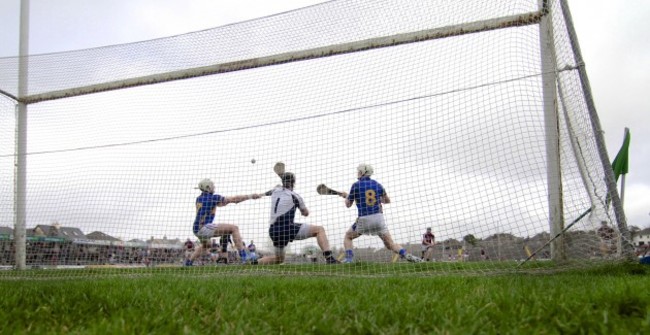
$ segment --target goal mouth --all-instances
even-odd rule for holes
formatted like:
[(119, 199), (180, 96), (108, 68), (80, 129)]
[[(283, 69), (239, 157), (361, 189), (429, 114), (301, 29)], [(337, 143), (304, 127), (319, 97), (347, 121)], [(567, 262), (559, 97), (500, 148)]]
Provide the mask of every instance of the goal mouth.
[[(18, 222), (0, 229), (1, 267), (106, 268), (101, 273), (144, 273), (170, 267), (193, 266), (187, 273), (209, 272), (368, 275), (550, 271), (625, 258), (629, 242), (612, 175), (588, 88), (570, 19), (562, 1), (504, 3), (450, 0), (428, 3), (402, 1), (382, 4), (362, 1), (330, 2), (274, 16), (158, 40), (25, 58), (29, 66), (24, 94), (18, 94), (21, 75), (0, 78), (2, 128), (0, 164), (16, 173), (0, 179), (0, 188), (8, 190), (0, 201), (2, 222)], [(282, 254), (269, 235), (270, 215), (281, 208), (279, 192), (271, 192), (278, 183), (277, 161), (295, 174), (294, 201), (296, 214), (307, 208), (309, 216), (294, 215), (294, 220), (327, 235), (329, 250), (321, 250), (322, 241), (295, 230), (283, 252), (285, 267), (255, 266), (240, 244), (256, 241), (257, 258)], [(356, 168), (362, 161), (374, 167), (371, 179), (380, 185), (354, 193), (359, 181)], [(221, 241), (198, 232), (212, 222), (238, 226), (213, 229), (216, 233), (233, 235), (224, 253)], [(194, 188), (205, 177), (214, 182), (215, 200), (206, 201)], [(182, 243), (200, 238), (211, 243), (194, 256)], [(18, 73), (19, 59), (0, 58), (0, 72)], [(614, 230), (614, 238), (605, 241), (596, 233), (603, 221)], [(356, 219), (371, 214), (380, 216), (374, 228), (363, 227)], [(423, 235), (430, 226), (435, 234), (434, 246), (423, 249)], [(388, 231), (394, 244), (382, 240)], [(410, 264), (415, 256), (427, 262)], [(353, 264), (333, 264), (332, 258)]]

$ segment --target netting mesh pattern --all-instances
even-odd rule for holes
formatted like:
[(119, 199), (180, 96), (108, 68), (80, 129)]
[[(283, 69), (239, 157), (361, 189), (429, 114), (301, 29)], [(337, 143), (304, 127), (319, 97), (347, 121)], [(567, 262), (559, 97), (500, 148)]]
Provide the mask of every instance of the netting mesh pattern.
[[(395, 259), (377, 236), (362, 236), (354, 241), (357, 267), (326, 268), (315, 239), (295, 241), (288, 246), (286, 264), (311, 264), (314, 272), (380, 274), (460, 271), (477, 272), (517, 269), (517, 264), (550, 240), (549, 193), (561, 191), (563, 216), (567, 224), (591, 207), (598, 209), (574, 226), (563, 241), (572, 260), (602, 259), (614, 255), (614, 248), (603, 249), (597, 232), (602, 220), (615, 227), (615, 221), (606, 205), (602, 167), (562, 15), (552, 1), (558, 102), (557, 125), (562, 180), (560, 190), (549, 190), (547, 153), (549, 125), (545, 123), (539, 25), (527, 25), (259, 68), (37, 103), (28, 106), (27, 195), (27, 265), (42, 266), (177, 267), (186, 259), (184, 241), (197, 241), (191, 230), (195, 214), (196, 184), (205, 177), (214, 180), (217, 193), (226, 196), (266, 192), (280, 182), (271, 167), (280, 160), (298, 177), (295, 191), (303, 197), (311, 213), (308, 217), (297, 216), (295, 221), (324, 227), (335, 258), (343, 254), (343, 237), (358, 217), (355, 208), (346, 208), (341, 197), (317, 195), (316, 186), (322, 183), (346, 193), (356, 180), (356, 166), (362, 162), (374, 165), (374, 178), (384, 186), (392, 201), (383, 210), (391, 237), (409, 252), (436, 261), (409, 268), (393, 263)], [(371, 38), (537, 11), (537, 1), (484, 2), (441, 1), (336, 1), (267, 18), (159, 40), (72, 52), (30, 57), (29, 94), (64, 89)], [(0, 260), (8, 268), (14, 263), (11, 229), (13, 220), (14, 104), (6, 99), (2, 101), (2, 176), (0, 180), (3, 236)], [(215, 222), (238, 225), (245, 243), (255, 242), (259, 255), (274, 254), (268, 234), (271, 200), (266, 197), (218, 208)], [(421, 242), (427, 226), (434, 231), (436, 245), (424, 255)], [(203, 254), (196, 264), (213, 265), (220, 255), (216, 245), (212, 253)], [(0, 72), (12, 72), (16, 59), (1, 59)], [(2, 89), (10, 93), (17, 84), (3, 75)], [(267, 271), (262, 267), (242, 266), (235, 271)], [(550, 258), (549, 246), (539, 250), (538, 259)], [(305, 268), (287, 266), (280, 271), (298, 273)], [(231, 244), (229, 262), (240, 262)], [(444, 267), (462, 261), (467, 268)]]
[[(29, 80), (28, 95), (43, 93), (170, 72), (222, 63), (233, 62), (289, 52), (363, 40), (378, 37), (488, 19), (500, 16), (522, 14), (536, 9), (535, 1), (512, 1), (495, 4), (465, 0), (452, 3), (448, 1), (413, 1), (407, 2), (393, 0), (389, 1), (334, 1), (283, 14), (183, 35), (149, 41), (70, 52), (29, 56)], [(1, 58), (0, 63), (0, 90), (17, 97), (19, 58)]]

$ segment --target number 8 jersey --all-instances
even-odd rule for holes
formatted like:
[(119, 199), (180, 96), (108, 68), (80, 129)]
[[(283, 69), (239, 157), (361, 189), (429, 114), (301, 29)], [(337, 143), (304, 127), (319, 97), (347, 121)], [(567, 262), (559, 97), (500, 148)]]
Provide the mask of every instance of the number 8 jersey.
[(385, 192), (383, 186), (375, 180), (370, 179), (370, 177), (365, 176), (356, 181), (352, 186), (347, 199), (355, 202), (358, 210), (358, 216), (365, 216), (378, 213), (382, 213), (381, 199)]

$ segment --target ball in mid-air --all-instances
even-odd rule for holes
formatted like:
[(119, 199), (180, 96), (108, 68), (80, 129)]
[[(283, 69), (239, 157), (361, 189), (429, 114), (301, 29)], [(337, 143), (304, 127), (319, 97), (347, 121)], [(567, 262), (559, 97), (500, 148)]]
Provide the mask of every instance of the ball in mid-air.
[(255, 159), (251, 159), (251, 164), (255, 164), (256, 162), (256, 160)]

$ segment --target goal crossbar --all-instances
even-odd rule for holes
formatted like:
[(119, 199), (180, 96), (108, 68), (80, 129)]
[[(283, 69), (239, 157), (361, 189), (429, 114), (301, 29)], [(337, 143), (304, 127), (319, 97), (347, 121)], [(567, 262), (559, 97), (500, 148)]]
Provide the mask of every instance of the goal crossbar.
[(313, 59), (393, 46), (464, 35), (500, 29), (538, 24), (547, 11), (543, 10), (461, 24), (423, 30), (339, 44), (267, 56), (217, 64), (189, 69), (144, 76), (92, 85), (25, 96), (16, 98), (17, 101), (28, 104), (90, 94), (133, 87), (160, 83), (192, 78), (215, 74), (232, 72), (281, 64), (289, 62)]

